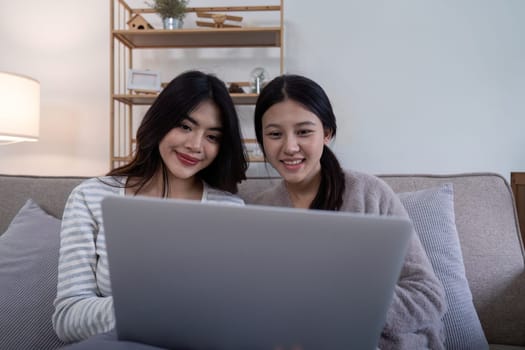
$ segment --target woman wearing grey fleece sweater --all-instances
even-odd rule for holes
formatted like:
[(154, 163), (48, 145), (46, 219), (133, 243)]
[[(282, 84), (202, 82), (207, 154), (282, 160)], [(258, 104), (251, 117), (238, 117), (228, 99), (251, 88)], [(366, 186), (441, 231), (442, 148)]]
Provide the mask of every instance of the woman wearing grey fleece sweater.
[[(278, 171), (282, 178), (280, 183), (257, 196), (252, 203), (257, 204), (387, 215), (408, 216), (402, 204), (390, 187), (377, 177), (353, 171), (343, 171), (336, 157), (327, 146), (336, 133), (336, 120), (329, 100), (323, 89), (315, 82), (305, 77), (294, 75), (283, 75), (272, 80), (262, 91), (256, 104), (254, 122), (257, 140), (268, 162)], [(380, 349), (444, 349), (444, 338), (442, 318), (446, 309), (446, 305), (443, 287), (435, 275), (428, 259), (416, 234), (414, 234), (395, 290), (392, 303), (387, 313), (386, 320), (378, 345)]]

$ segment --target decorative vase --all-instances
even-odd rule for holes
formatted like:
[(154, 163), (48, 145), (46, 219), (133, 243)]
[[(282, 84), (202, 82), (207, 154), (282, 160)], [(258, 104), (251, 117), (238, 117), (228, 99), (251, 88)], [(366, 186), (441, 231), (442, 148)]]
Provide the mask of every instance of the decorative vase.
[(183, 24), (183, 20), (181, 19), (170, 17), (168, 17), (163, 19), (163, 25), (164, 29), (170, 29), (170, 30), (174, 29), (178, 29), (182, 28)]
[(250, 74), (250, 78), (251, 92), (254, 93), (259, 94), (262, 88), (264, 83), (265, 83), (269, 76), (268, 72), (262, 67), (257, 67), (252, 70)]

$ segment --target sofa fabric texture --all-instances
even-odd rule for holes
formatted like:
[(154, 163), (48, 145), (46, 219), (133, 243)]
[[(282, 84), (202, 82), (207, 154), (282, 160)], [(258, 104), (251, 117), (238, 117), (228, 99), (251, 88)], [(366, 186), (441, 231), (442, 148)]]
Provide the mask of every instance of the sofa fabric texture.
[[(467, 277), (475, 307), (491, 349), (508, 350), (525, 348), (525, 280), (523, 248), (520, 236), (514, 203), (510, 187), (504, 178), (496, 174), (487, 173), (442, 175), (380, 175), (396, 192), (411, 192), (436, 187), (444, 183), (452, 183), (454, 191), (454, 209), (456, 226)], [(32, 199), (46, 212), (57, 218), (61, 218), (65, 202), (71, 190), (85, 178), (73, 177), (22, 176), (0, 175), (0, 198), (5, 198), (0, 203), (0, 234), (4, 233), (12, 220), (28, 199)], [(274, 180), (270, 179), (249, 179), (240, 185), (240, 195), (245, 198), (258, 194), (262, 189), (266, 189)], [(11, 283), (2, 279), (0, 284)], [(45, 296), (39, 300), (46, 304)]]

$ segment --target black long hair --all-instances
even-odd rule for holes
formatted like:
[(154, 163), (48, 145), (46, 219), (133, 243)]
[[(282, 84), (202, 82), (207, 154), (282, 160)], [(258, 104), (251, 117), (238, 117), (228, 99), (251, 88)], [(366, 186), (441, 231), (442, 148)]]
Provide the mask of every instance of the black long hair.
[[(282, 75), (275, 78), (266, 85), (261, 92), (256, 104), (254, 116), (254, 125), (256, 137), (261, 149), (265, 154), (262, 132), (262, 118), (266, 111), (273, 105), (288, 99), (298, 102), (320, 119), (324, 129), (330, 131), (334, 138), (337, 130), (336, 119), (329, 99), (322, 87), (311, 79), (298, 75)], [(315, 198), (310, 205), (310, 209), (318, 209), (339, 211), (342, 205), (345, 186), (345, 175), (335, 155), (325, 144), (320, 161), (321, 165), (321, 183)]]
[(224, 83), (213, 75), (197, 71), (187, 71), (174, 78), (162, 91), (145, 114), (137, 131), (136, 140), (136, 149), (132, 159), (129, 163), (110, 171), (107, 175), (112, 176), (125, 176), (137, 178), (139, 182), (125, 186), (137, 186), (137, 193), (160, 169), (163, 177), (163, 196), (168, 196), (169, 190), (168, 171), (160, 155), (159, 145), (164, 136), (171, 130), (179, 125), (201, 102), (209, 100), (216, 104), (219, 110), (222, 123), (222, 133), (218, 155), (210, 165), (195, 175), (213, 187), (233, 193), (237, 193), (237, 184), (246, 178), (247, 163), (244, 151), (238, 117), (232, 100)]

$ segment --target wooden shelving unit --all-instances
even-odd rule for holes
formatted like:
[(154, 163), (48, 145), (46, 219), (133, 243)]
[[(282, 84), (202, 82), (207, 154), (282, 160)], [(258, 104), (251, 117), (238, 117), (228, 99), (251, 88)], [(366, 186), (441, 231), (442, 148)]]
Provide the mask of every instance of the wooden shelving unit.
[(242, 28), (224, 28), (218, 29), (198, 28), (171, 30), (113, 30), (114, 37), (129, 47), (134, 49), (139, 48), (217, 48), (240, 47), (281, 47), (281, 27), (267, 27), (261, 28), (246, 27)]
[[(113, 100), (123, 103), (127, 105), (149, 105), (153, 102), (157, 95), (158, 94), (113, 94)], [(256, 102), (258, 95), (253, 93), (230, 93), (231, 97), (236, 105), (252, 105)]]
[[(128, 5), (125, 0), (110, 0), (110, 43), (110, 97), (111, 101), (110, 120), (110, 169), (128, 162), (133, 151), (134, 143), (134, 137), (132, 129), (134, 106), (149, 106), (154, 100), (157, 94), (143, 94), (131, 93), (126, 88), (125, 84), (127, 71), (133, 67), (132, 51), (136, 49), (184, 49), (207, 48), (279, 48), (279, 60), (280, 74), (284, 72), (283, 43), (283, 0), (279, 0), (281, 5), (202, 7), (187, 8), (187, 12), (253, 12), (270, 11), (278, 13), (278, 25), (256, 27), (252, 26), (237, 28), (186, 28), (173, 30), (155, 29), (140, 30), (134, 29), (127, 29), (127, 21), (136, 14), (155, 13), (151, 8), (133, 8)], [(251, 93), (231, 93), (235, 105), (254, 105), (258, 95)]]
[(519, 221), (520, 229), (522, 237), (523, 242), (525, 242), (525, 172), (511, 172), (511, 185), (513, 192), (517, 212)]

